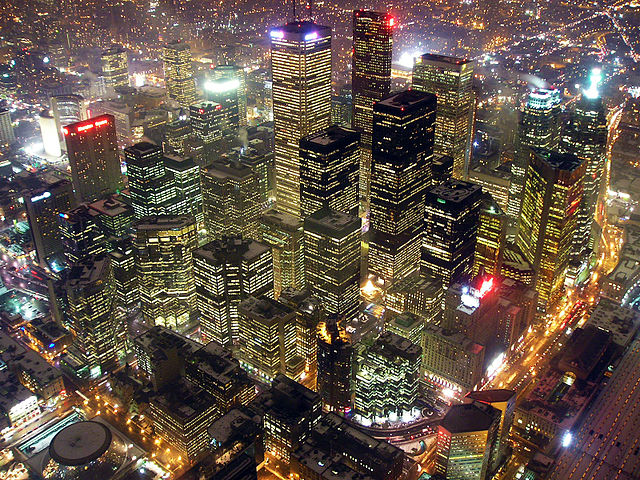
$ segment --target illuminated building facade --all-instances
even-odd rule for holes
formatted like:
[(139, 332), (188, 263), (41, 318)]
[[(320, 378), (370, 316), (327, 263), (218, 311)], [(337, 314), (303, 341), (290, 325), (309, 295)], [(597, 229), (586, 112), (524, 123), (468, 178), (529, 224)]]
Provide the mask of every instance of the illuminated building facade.
[(219, 103), (208, 101), (201, 101), (190, 106), (190, 118), (192, 131), (194, 135), (204, 143), (205, 147), (209, 147), (222, 138), (224, 119), (224, 113), (223, 106)]
[(153, 325), (161, 325), (181, 331), (189, 327), (191, 315), (196, 309), (196, 293), (192, 251), (197, 247), (197, 233), (193, 216), (159, 216), (145, 217), (137, 222), (135, 238), (137, 278), (140, 295), (142, 313), (146, 321)]
[(225, 236), (240, 235), (244, 238), (258, 238), (258, 227), (261, 208), (259, 178), (250, 168), (237, 163), (220, 163), (216, 162), (201, 171), (201, 181), (203, 205), (204, 223), (210, 240)]
[(250, 295), (258, 296), (263, 295), (273, 297), (273, 268), (271, 251), (268, 246), (242, 237), (224, 237), (219, 240), (213, 241), (194, 251), (194, 262), (197, 302), (200, 319), (201, 334), (206, 341), (215, 341), (224, 346), (230, 346), (238, 340), (239, 334), (238, 305), (242, 299)]
[(490, 169), (483, 166), (479, 166), (469, 171), (469, 182), (477, 184), (482, 186), (483, 192), (488, 193), (493, 197), (495, 201), (499, 206), (501, 210), (507, 214), (509, 202), (509, 194), (511, 182), (511, 163), (507, 162), (494, 169)]
[(437, 108), (434, 150), (436, 154), (448, 155), (453, 158), (453, 177), (459, 179), (467, 178), (471, 148), (471, 138), (475, 112), (475, 96), (473, 90), (473, 76), (474, 65), (472, 60), (458, 58), (434, 54), (424, 54), (415, 62), (412, 79), (413, 88), (422, 91), (437, 95)]
[(425, 192), (431, 184), (431, 169), (436, 111), (436, 96), (410, 89), (391, 96), (375, 104), (373, 123), (373, 148), (370, 205), (370, 217), (369, 272), (388, 283), (406, 276), (418, 267), (420, 255), (421, 232), (423, 227)]
[(386, 290), (385, 305), (386, 308), (398, 314), (405, 312), (410, 312), (424, 319), (425, 323), (437, 324), (440, 320), (443, 294), (442, 283), (439, 279), (419, 272), (414, 273), (400, 280), (395, 282)]
[(166, 171), (171, 177), (175, 196), (170, 209), (171, 212), (177, 214), (186, 214), (194, 216), (198, 226), (203, 224), (203, 205), (200, 176), (200, 168), (192, 158), (173, 155), (165, 155), (163, 161)]
[(63, 246), (60, 234), (60, 214), (70, 210), (75, 204), (72, 186), (70, 182), (56, 178), (51, 179), (43, 178), (37, 188), (26, 190), (23, 194), (24, 203), (38, 262), (41, 266), (45, 266), (48, 258), (63, 251)]
[[(216, 84), (217, 88), (213, 90), (213, 94), (222, 94), (223, 99), (229, 99), (236, 105), (237, 111), (237, 115), (232, 115), (232, 117), (237, 116), (238, 121), (237, 125), (241, 127), (247, 125), (247, 97), (246, 76), (245, 72), (241, 67), (234, 65), (218, 65), (212, 70), (213, 79)], [(211, 100), (224, 104), (225, 103), (213, 97)]]
[(93, 201), (113, 193), (119, 192), (122, 187), (122, 178), (117, 143), (114, 117), (110, 115), (103, 115), (81, 122), (74, 123), (63, 127), (71, 171), (73, 187), (78, 201)]
[(305, 249), (305, 272), (307, 285), (312, 294), (320, 299), (328, 314), (333, 314), (350, 321), (359, 315), (360, 298), (359, 280), (360, 276), (360, 240), (361, 236), (360, 219), (348, 214), (327, 209), (322, 209), (304, 219)]
[(368, 199), (370, 189), (371, 177), (373, 114), (373, 107), (374, 103), (381, 100), (390, 93), (391, 81), (391, 70), (393, 43), (393, 28), (395, 19), (387, 13), (360, 10), (356, 10), (353, 14), (352, 94), (353, 113), (352, 118), (352, 127), (362, 133), (361, 142), (362, 154), (360, 158), (359, 189), (360, 196)]
[(326, 206), (336, 211), (354, 214), (358, 213), (359, 198), (358, 193), (358, 176), (360, 152), (359, 145), (360, 134), (355, 131), (336, 126), (332, 126), (326, 129), (318, 131), (300, 140), (300, 185), (301, 203), (300, 208), (302, 218), (306, 218)]
[(61, 145), (66, 150), (66, 145), (64, 141), (62, 128), (67, 125), (85, 120), (87, 115), (83, 97), (80, 95), (55, 95), (50, 97), (50, 104), (53, 115), (56, 122), (56, 127)]
[(180, 106), (187, 108), (196, 102), (195, 80), (194, 82), (191, 50), (188, 44), (180, 41), (173, 41), (164, 46), (163, 51), (163, 55), (165, 82), (167, 93), (170, 98), (175, 99)]
[(509, 221), (507, 215), (489, 193), (483, 194), (479, 211), (479, 219), (473, 265), (473, 276), (476, 276), (482, 272), (492, 275), (499, 275), (501, 270), (504, 253), (506, 249), (506, 234)]
[(62, 152), (61, 151), (59, 133), (56, 127), (55, 118), (46, 110), (41, 112), (38, 118), (44, 154), (53, 157), (60, 157)]
[(15, 136), (12, 123), (10, 110), (3, 108), (0, 111), (0, 147), (5, 148), (9, 146), (15, 142)]
[(62, 238), (64, 255), (68, 264), (73, 264), (87, 257), (101, 255), (106, 253), (105, 244), (106, 240), (105, 236), (98, 223), (97, 218), (98, 214), (83, 204), (71, 210), (60, 214), (60, 229), (59, 234)]
[(290, 287), (297, 290), (305, 288), (304, 230), (302, 221), (297, 217), (271, 208), (260, 217), (259, 232), (259, 240), (272, 247), (274, 272), (274, 297), (278, 299), (283, 289)]
[(126, 50), (119, 46), (114, 46), (102, 52), (100, 59), (101, 61), (102, 73), (107, 91), (108, 95), (112, 96), (116, 87), (129, 87), (128, 59)]
[(436, 472), (451, 480), (488, 480), (492, 478), (491, 469), (497, 453), (496, 449), (501, 417), (500, 411), (490, 405), (478, 402), (467, 404), (453, 405), (447, 413), (438, 428), (436, 451)]
[(185, 155), (185, 142), (192, 132), (191, 122), (187, 120), (181, 120), (179, 119), (167, 124), (165, 128), (165, 136), (163, 144), (164, 151), (180, 155)]
[(88, 368), (90, 377), (96, 378), (110, 371), (119, 365), (118, 356), (125, 346), (120, 341), (124, 339), (125, 324), (116, 307), (116, 290), (110, 260), (105, 256), (90, 257), (72, 267), (65, 285), (68, 303), (68, 322), (70, 330), (75, 334), (71, 350), (78, 353), (78, 357)]
[(519, 222), (519, 228), (516, 243), (526, 260), (533, 265), (536, 270), (535, 289), (538, 293), (539, 310), (545, 311), (564, 295), (564, 284), (569, 263), (583, 195), (583, 184), (586, 162), (572, 154), (561, 154), (550, 150), (536, 149), (531, 152)]
[(455, 280), (465, 274), (470, 274), (472, 270), (479, 218), (482, 188), (478, 185), (452, 179), (440, 185), (434, 186), (427, 190), (424, 217), (424, 228), (421, 263), (421, 270), (442, 280), (445, 289)]
[(385, 330), (407, 339), (416, 345), (423, 346), (423, 334), (425, 322), (421, 317), (409, 312), (403, 312), (401, 314), (388, 318), (385, 324)]
[(322, 26), (306, 21), (289, 23), (270, 32), (271, 48), (273, 114), (275, 127), (275, 160), (278, 210), (300, 218), (300, 155), (299, 140), (315, 131), (329, 127), (331, 109), (331, 28)]
[(356, 411), (364, 418), (372, 419), (377, 416), (385, 417), (392, 413), (396, 413), (399, 417), (410, 413), (413, 409), (418, 396), (418, 388), (422, 349), (409, 340), (387, 330), (381, 334), (371, 347), (364, 350), (358, 358), (358, 370), (356, 375), (355, 404)]
[(317, 392), (321, 397), (324, 410), (345, 414), (351, 411), (353, 406), (355, 352), (349, 336), (343, 327), (333, 320), (318, 324), (317, 343), (318, 348), (317, 357), (318, 366), (317, 383)]
[(137, 305), (140, 300), (137, 281), (135, 259), (135, 249), (132, 243), (129, 239), (123, 239), (116, 242), (110, 242), (112, 250), (108, 254), (110, 259), (116, 285), (116, 293), (119, 305), (127, 309), (129, 309)]
[(96, 213), (98, 223), (108, 239), (126, 237), (130, 232), (134, 219), (133, 209), (129, 206), (114, 196), (109, 198), (94, 202), (88, 205), (90, 209)]
[(557, 147), (560, 139), (560, 117), (562, 96), (560, 91), (556, 89), (536, 89), (529, 94), (519, 119), (512, 172), (509, 200), (507, 214), (514, 219), (518, 219), (524, 195), (524, 190), (530, 154), (530, 148), (534, 147), (550, 149)]

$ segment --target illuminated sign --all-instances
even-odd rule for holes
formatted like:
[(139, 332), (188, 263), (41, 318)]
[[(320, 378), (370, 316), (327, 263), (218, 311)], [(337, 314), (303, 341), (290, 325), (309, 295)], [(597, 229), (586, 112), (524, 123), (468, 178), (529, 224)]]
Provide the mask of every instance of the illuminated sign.
[(391, 27), (393, 27), (395, 22), (395, 20), (392, 16), (392, 18), (389, 18), (388, 22), (388, 26)]
[(98, 121), (95, 124), (96, 127), (102, 126), (103, 125), (108, 124), (108, 120), (106, 119)]
[(223, 81), (210, 81), (205, 84), (205, 89), (211, 92), (216, 93), (223, 93), (235, 90), (240, 87), (240, 81), (237, 79), (230, 79)]
[(284, 38), (284, 32), (280, 30), (274, 30), (270, 32), (270, 37), (274, 39), (280, 39)]
[(49, 198), (51, 195), (52, 194), (48, 191), (45, 192), (39, 195), (35, 196), (31, 198), (31, 202), (37, 202), (44, 199)]
[(91, 129), (95, 126), (92, 122), (92, 124), (88, 124), (80, 126), (77, 128), (77, 132), (80, 133)]
[(304, 38), (305, 41), (309, 41), (316, 40), (318, 37), (318, 33), (316, 32), (312, 32), (307, 34), (306, 34)]

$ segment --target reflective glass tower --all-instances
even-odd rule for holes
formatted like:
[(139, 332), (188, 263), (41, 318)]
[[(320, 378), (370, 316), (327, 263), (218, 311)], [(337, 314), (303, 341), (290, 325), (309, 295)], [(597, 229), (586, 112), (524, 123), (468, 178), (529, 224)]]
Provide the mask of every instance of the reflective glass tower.
[(193, 74), (192, 57), (189, 45), (183, 42), (174, 41), (165, 45), (163, 52), (165, 82), (168, 96), (176, 100), (182, 107), (187, 108), (196, 101), (195, 83)]

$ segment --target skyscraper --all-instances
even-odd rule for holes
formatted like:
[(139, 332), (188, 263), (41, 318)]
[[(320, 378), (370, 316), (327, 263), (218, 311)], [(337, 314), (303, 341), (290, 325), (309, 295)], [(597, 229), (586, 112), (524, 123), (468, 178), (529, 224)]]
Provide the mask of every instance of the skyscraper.
[(194, 265), (197, 301), (200, 318), (201, 333), (207, 342), (213, 340), (228, 347), (237, 342), (239, 325), (237, 307), (241, 300), (250, 295), (258, 296), (263, 295), (273, 297), (273, 266), (271, 250), (268, 246), (243, 237), (223, 237), (222, 239), (213, 241), (194, 251)]
[(187, 108), (196, 102), (195, 82), (193, 74), (192, 57), (189, 45), (186, 43), (178, 41), (173, 41), (165, 45), (163, 50), (163, 54), (165, 81), (168, 96), (176, 100), (183, 108)]
[(586, 162), (571, 154), (563, 154), (543, 149), (531, 150), (519, 222), (519, 228), (516, 243), (526, 260), (533, 265), (536, 270), (535, 289), (538, 294), (538, 308), (543, 311), (548, 309), (563, 295), (565, 279), (578, 220), (583, 194), (583, 184)]
[(275, 159), (278, 209), (300, 218), (300, 159), (299, 142), (301, 138), (319, 129), (327, 128), (330, 122), (331, 108), (331, 28), (318, 25), (312, 22), (304, 21), (289, 23), (270, 32), (273, 91), (273, 110), (275, 129)]
[(105, 236), (98, 223), (98, 212), (90, 209), (84, 204), (73, 209), (59, 214), (60, 226), (60, 234), (62, 238), (63, 249), (67, 263), (72, 264), (91, 256), (97, 256), (106, 254), (106, 241)]
[(353, 106), (352, 127), (362, 133), (361, 142), (362, 154), (360, 159), (359, 188), (360, 196), (368, 200), (371, 180), (372, 139), (373, 123), (373, 105), (389, 94), (391, 85), (391, 70), (393, 43), (393, 27), (396, 20), (387, 13), (359, 10), (353, 12), (353, 45), (352, 68), (352, 102)]
[(129, 86), (129, 77), (127, 51), (120, 46), (115, 45), (110, 48), (103, 51), (100, 58), (101, 62), (102, 71), (108, 95), (113, 95), (115, 87)]
[(524, 107), (520, 114), (515, 147), (514, 160), (512, 164), (512, 173), (507, 213), (510, 217), (518, 219), (523, 199), (523, 194), (530, 155), (530, 148), (534, 147), (550, 149), (557, 147), (560, 137), (560, 106), (562, 99), (560, 90), (551, 88), (552, 89), (537, 89), (529, 93)]
[(303, 219), (326, 206), (338, 211), (354, 214), (358, 214), (358, 176), (360, 152), (359, 147), (360, 134), (355, 131), (336, 126), (332, 126), (326, 129), (318, 131), (300, 140), (300, 174), (301, 214)]
[(200, 168), (192, 158), (173, 155), (165, 155), (163, 161), (166, 170), (172, 178), (174, 194), (175, 195), (172, 208), (176, 214), (186, 214), (194, 216), (198, 225), (203, 224), (203, 206), (200, 176)]
[(84, 121), (71, 124), (62, 128), (65, 137), (74, 190), (78, 201), (86, 201), (90, 202), (119, 191), (122, 187), (122, 177), (116, 137), (115, 118), (111, 115), (106, 114)]
[(369, 272), (388, 282), (404, 277), (417, 268), (420, 255), (421, 232), (423, 221), (425, 192), (430, 185), (436, 112), (436, 99), (434, 95), (413, 90), (408, 90), (393, 95), (375, 104), (373, 123), (373, 147), (370, 209), (371, 235), (369, 250)]
[(359, 280), (360, 276), (360, 218), (324, 208), (304, 219), (305, 251), (305, 271), (307, 284), (312, 294), (320, 299), (328, 314), (335, 314), (349, 322), (358, 317), (360, 300)]
[(223, 127), (223, 106), (219, 103), (208, 101), (201, 101), (190, 106), (190, 119), (193, 134), (205, 144), (205, 147), (209, 147), (218, 141), (222, 139)]
[(299, 218), (271, 208), (260, 217), (259, 232), (259, 240), (271, 246), (273, 254), (274, 276), (274, 294), (277, 299), (284, 288), (290, 287), (297, 290), (305, 288), (304, 241), (303, 223)]
[(249, 168), (238, 163), (221, 163), (216, 162), (201, 171), (201, 179), (204, 220), (206, 230), (210, 239), (220, 238), (224, 236), (240, 235), (244, 238), (258, 239), (258, 226), (261, 209), (259, 180), (256, 174)]
[(322, 399), (324, 410), (342, 413), (348, 413), (353, 407), (354, 369), (355, 360), (354, 349), (350, 339), (344, 328), (334, 321), (327, 321), (318, 325), (318, 341), (317, 362), (318, 366), (317, 381), (317, 390)]
[(442, 280), (445, 289), (463, 274), (471, 274), (474, 256), (482, 190), (480, 186), (458, 180), (452, 179), (442, 184), (433, 186), (428, 190), (426, 196), (424, 219), (424, 227), (421, 262), (421, 270)]
[[(215, 94), (220, 92), (231, 93), (235, 96), (235, 101), (237, 108), (238, 126), (247, 126), (247, 97), (246, 76), (245, 72), (241, 67), (234, 65), (218, 65), (212, 71), (213, 77), (217, 87), (213, 92)], [(222, 103), (215, 98), (211, 98), (211, 100)]]
[(7, 147), (15, 142), (15, 136), (12, 123), (10, 111), (5, 108), (0, 108), (0, 147), (3, 148)]
[(415, 63), (413, 73), (413, 88), (433, 94), (437, 96), (437, 107), (435, 141), (435, 153), (453, 157), (454, 162), (453, 173), (454, 178), (463, 179), (468, 175), (474, 114), (473, 71), (474, 67), (472, 60), (458, 58), (434, 54), (424, 54)]
[(508, 217), (489, 193), (483, 193), (479, 213), (479, 217), (473, 265), (473, 276), (479, 275), (481, 270), (485, 273), (492, 275), (500, 275), (504, 253), (506, 249), (506, 235), (508, 223)]
[(181, 216), (159, 216), (145, 217), (137, 222), (135, 239), (137, 276), (141, 302), (141, 310), (146, 321), (153, 325), (165, 326), (182, 332), (190, 326), (190, 317), (196, 310), (196, 291), (193, 267), (193, 251), (197, 245), (197, 234), (194, 217), (186, 215)]

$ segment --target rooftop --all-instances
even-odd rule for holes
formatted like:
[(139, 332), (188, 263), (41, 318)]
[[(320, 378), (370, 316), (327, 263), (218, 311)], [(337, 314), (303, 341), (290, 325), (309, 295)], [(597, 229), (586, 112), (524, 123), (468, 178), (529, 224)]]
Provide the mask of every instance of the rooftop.
[(467, 64), (472, 63), (472, 60), (431, 53), (425, 53), (420, 57), (422, 63), (430, 62), (431, 63), (442, 63), (452, 65), (463, 65)]
[(264, 321), (274, 321), (294, 314), (294, 310), (290, 307), (276, 300), (263, 296), (257, 298), (253, 296), (250, 296), (240, 302), (238, 309), (239, 314), (244, 315), (250, 315), (252, 319), (256, 319)]
[(572, 154), (568, 153), (561, 153), (554, 150), (550, 150), (538, 148), (534, 148), (535, 155), (554, 169), (565, 171), (572, 172), (581, 166), (583, 162), (583, 160)]
[(328, 153), (344, 146), (359, 142), (360, 135), (357, 131), (334, 125), (316, 132), (301, 139), (300, 143), (301, 148), (307, 148), (324, 153)]
[(443, 183), (432, 187), (428, 191), (429, 194), (436, 196), (438, 201), (450, 202), (458, 204), (463, 203), (473, 196), (481, 194), (482, 186), (459, 180), (451, 179)]
[(425, 105), (435, 110), (437, 101), (435, 95), (417, 90), (407, 90), (393, 94), (381, 100), (374, 105), (374, 111), (389, 111), (398, 114), (405, 111), (404, 115), (411, 113), (417, 108), (423, 105)]
[(194, 225), (195, 223), (193, 216), (189, 215), (178, 215), (174, 216), (168, 215), (162, 215), (158, 216), (149, 216), (141, 218), (136, 224), (136, 228), (139, 230), (166, 230), (181, 229), (190, 225)]
[(609, 332), (612, 336), (612, 341), (625, 348), (631, 341), (640, 327), (640, 314), (635, 310), (620, 306), (617, 302), (604, 298), (602, 298), (598, 305), (593, 311), (586, 324)]
[(369, 351), (388, 358), (402, 358), (412, 360), (414, 360), (421, 355), (422, 351), (420, 346), (415, 344), (409, 340), (395, 333), (388, 331), (384, 331), (378, 338), (370, 349)]
[(487, 404), (475, 402), (475, 403), (456, 405), (451, 406), (451, 407), (441, 422), (440, 426), (449, 432), (454, 434), (483, 431), (488, 430), (496, 419), (500, 416), (500, 411)]
[(503, 389), (493, 389), (491, 390), (475, 391), (467, 393), (467, 397), (473, 400), (476, 400), (483, 403), (499, 403), (506, 402), (510, 400), (516, 396), (516, 392), (511, 390)]
[(238, 263), (242, 261), (251, 261), (270, 251), (270, 247), (254, 240), (248, 239), (244, 239), (239, 236), (231, 236), (215, 240), (204, 245), (200, 248), (194, 251), (194, 257), (203, 258), (215, 264), (228, 264), (233, 262)]
[(304, 223), (304, 227), (305, 231), (311, 231), (328, 235), (335, 238), (339, 237), (343, 237), (354, 232), (359, 232), (361, 227), (361, 221), (359, 217), (353, 216), (346, 213), (324, 208), (305, 218)]

